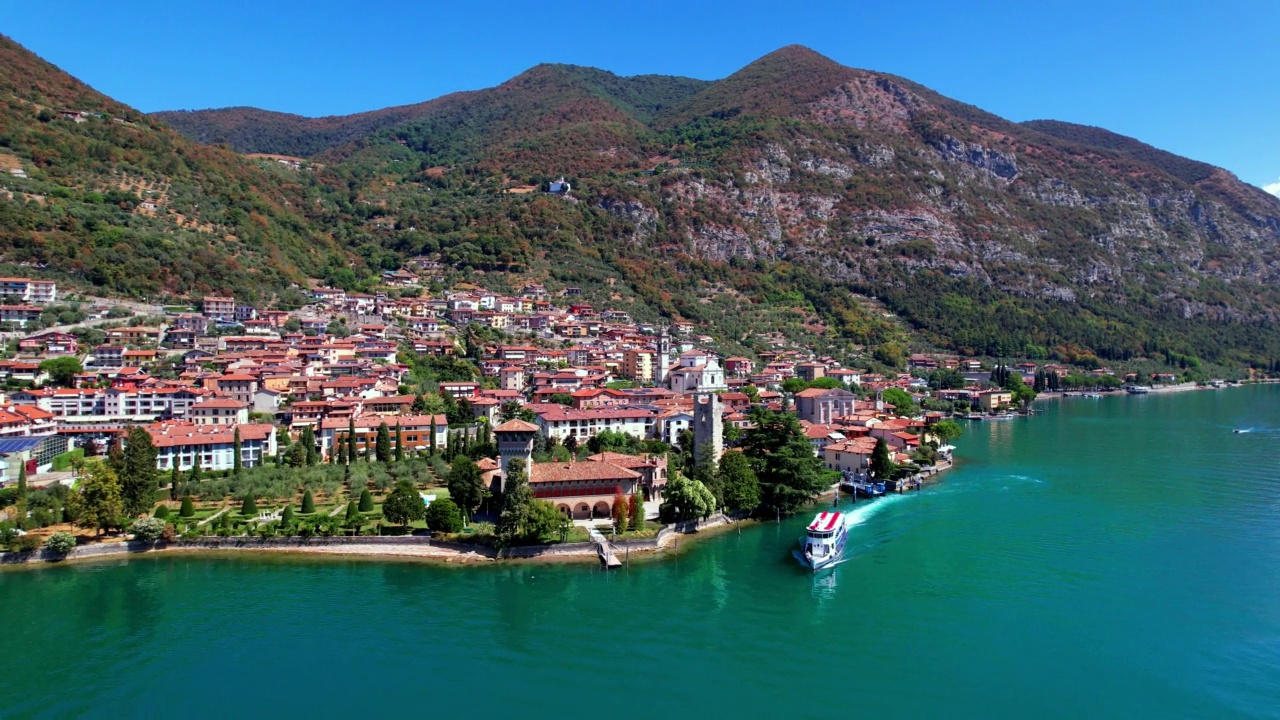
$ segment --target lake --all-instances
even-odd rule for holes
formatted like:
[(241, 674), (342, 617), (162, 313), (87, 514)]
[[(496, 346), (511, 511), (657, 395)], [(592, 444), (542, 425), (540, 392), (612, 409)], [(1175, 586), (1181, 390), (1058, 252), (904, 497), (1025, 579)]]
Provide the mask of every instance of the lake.
[(658, 717), (697, 712), (712, 716), (812, 718), (847, 717), (1280, 717), (1280, 386), (1170, 394), (1048, 401), (1036, 417), (966, 425), (957, 468), (923, 491), (856, 504), (847, 562), (815, 578), (789, 556), (810, 514), (698, 540), (676, 554), (608, 573), (589, 565), (515, 563), (465, 567), (252, 555), (174, 555), (0, 572), (7, 672), (0, 674), (0, 717), (99, 717), (366, 716), (370, 714)]

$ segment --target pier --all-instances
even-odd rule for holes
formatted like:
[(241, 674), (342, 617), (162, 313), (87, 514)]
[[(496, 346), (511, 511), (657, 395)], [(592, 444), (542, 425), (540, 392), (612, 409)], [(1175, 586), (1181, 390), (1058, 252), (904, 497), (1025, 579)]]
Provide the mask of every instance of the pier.
[(607, 569), (613, 569), (623, 566), (622, 561), (618, 559), (616, 550), (608, 540), (598, 529), (593, 527), (588, 529), (588, 534), (592, 543), (594, 544), (603, 566)]

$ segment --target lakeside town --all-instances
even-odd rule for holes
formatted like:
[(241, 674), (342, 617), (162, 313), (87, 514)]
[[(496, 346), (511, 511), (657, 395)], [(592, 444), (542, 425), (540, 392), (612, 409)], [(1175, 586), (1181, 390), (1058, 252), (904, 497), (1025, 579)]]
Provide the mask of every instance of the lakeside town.
[[(574, 287), (552, 293), (538, 284), (507, 295), (472, 286), (423, 293), (424, 277), (405, 269), (384, 273), (384, 290), (366, 295), (323, 286), (310, 289), (310, 304), (293, 311), (257, 307), (226, 296), (206, 296), (190, 307), (169, 306), (150, 316), (125, 304), (60, 301), (56, 283), (25, 278), (0, 278), (0, 327), (12, 333), (11, 358), (0, 362), (0, 535), (10, 551), (62, 554), (77, 546), (135, 540), (194, 543), (215, 538), (414, 536), (479, 547), (595, 543), (609, 556), (605, 535), (649, 542), (676, 523), (792, 511), (835, 487), (872, 494), (896, 487), (919, 487), (919, 480), (949, 466), (960, 419), (993, 420), (1029, 412), (1038, 393), (1075, 394), (1178, 386), (1177, 374), (1119, 377), (1109, 370), (1042, 362), (999, 363), (935, 354), (912, 354), (897, 372), (871, 372), (784, 342), (753, 357), (719, 355), (694, 323), (636, 323), (625, 311), (591, 307)], [(787, 446), (805, 455), (795, 478), (769, 465)]]

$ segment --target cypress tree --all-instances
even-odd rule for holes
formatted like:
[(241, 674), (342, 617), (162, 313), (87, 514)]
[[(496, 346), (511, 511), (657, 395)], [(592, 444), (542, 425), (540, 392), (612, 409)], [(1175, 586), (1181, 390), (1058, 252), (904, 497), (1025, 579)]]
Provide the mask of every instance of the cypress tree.
[(437, 425), (434, 413), (431, 417), (429, 443), (429, 454), (433, 457), (437, 452), (436, 442)]
[(380, 423), (377, 429), (375, 444), (375, 457), (378, 462), (383, 463), (389, 463), (392, 458), (391, 442), (388, 424), (384, 421)]
[(236, 426), (233, 435), (233, 475), (239, 477), (242, 472), (242, 444), (239, 426)]
[(310, 489), (308, 487), (304, 492), (301, 505), (301, 512), (305, 514), (311, 514), (315, 513), (315, 506), (313, 496)]
[(201, 456), (198, 451), (194, 457), (194, 461), (188, 476), (189, 485), (198, 485), (202, 480)]
[(403, 443), (401, 425), (398, 420), (397, 422), (394, 439), (394, 458), (397, 463), (404, 461)]
[(374, 504), (372, 496), (367, 488), (363, 489), (359, 497), (359, 502), (358, 507), (361, 512), (372, 512), (374, 509)]
[(195, 513), (193, 502), (190, 495), (185, 495), (182, 499), (179, 515), (180, 517), (187, 518), (193, 517)]
[(128, 440), (121, 457), (121, 469), (117, 472), (121, 485), (121, 496), (127, 516), (136, 516), (148, 510), (153, 504), (155, 491), (158, 484), (156, 474), (156, 461), (158, 452), (147, 430), (141, 427), (133, 427), (128, 434)]
[(175, 457), (170, 476), (170, 499), (174, 501), (178, 500), (179, 494), (179, 489), (178, 487), (181, 481), (181, 476), (179, 471), (177, 458)]
[(242, 503), (241, 514), (247, 516), (257, 515), (258, 511), (255, 498), (251, 495), (246, 495)]
[(345, 464), (346, 460), (345, 441), (345, 436), (339, 435), (335, 435), (335, 446), (330, 456), (331, 462), (339, 462)]
[(356, 462), (357, 454), (356, 450), (357, 444), (357, 438), (355, 428), (354, 415), (349, 419), (347, 449), (348, 454), (347, 460), (348, 464)]
[(635, 492), (629, 497), (628, 518), (628, 526), (630, 530), (635, 531), (642, 529), (644, 520), (643, 502), (639, 492)]
[[(281, 521), (283, 525), (290, 525), (294, 520), (295, 514), (291, 504), (289, 504), (283, 509), (281, 517)], [(306, 513), (305, 507), (302, 512)]]
[(883, 481), (887, 479), (892, 473), (894, 465), (887, 444), (883, 438), (878, 438), (871, 457), (870, 464), (870, 470), (877, 480)]
[(108, 466), (118, 475), (124, 468), (124, 451), (121, 437), (117, 434), (113, 439), (108, 452), (107, 461)]
[(312, 426), (308, 425), (303, 429), (299, 442), (302, 443), (305, 450), (305, 464), (309, 466), (317, 464), (319, 460), (314, 430)]
[(15, 505), (16, 506), (18, 526), (21, 527), (25, 525), (26, 519), (28, 491), (28, 484), (26, 470), (26, 461), (20, 459), (17, 484), (17, 495)]
[(360, 513), (357, 506), (359, 504), (355, 501), (349, 501), (347, 505), (345, 513), (344, 521), (349, 524), (360, 519)]

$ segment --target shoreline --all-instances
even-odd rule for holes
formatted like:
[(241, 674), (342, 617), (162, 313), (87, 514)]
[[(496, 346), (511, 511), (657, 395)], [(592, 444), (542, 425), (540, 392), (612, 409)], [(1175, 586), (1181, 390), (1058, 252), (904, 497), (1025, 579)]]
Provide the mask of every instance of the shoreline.
[[(82, 564), (139, 557), (157, 557), (200, 554), (225, 557), (241, 556), (245, 553), (267, 557), (281, 557), (345, 559), (379, 562), (415, 562), (444, 566), (494, 565), (511, 562), (542, 563), (602, 563), (596, 546), (588, 544), (517, 546), (500, 552), (485, 546), (470, 547), (452, 544), (437, 544), (430, 541), (407, 542), (400, 538), (381, 537), (349, 538), (333, 543), (274, 538), (266, 541), (245, 537), (235, 538), (210, 538), (188, 542), (146, 544), (135, 541), (97, 543), (79, 546), (66, 556), (57, 558), (43, 549), (28, 553), (0, 553), (0, 569), (41, 568), (69, 564)], [(673, 525), (663, 537), (611, 544), (615, 555), (637, 554), (646, 559), (678, 554), (697, 540), (713, 537), (748, 520), (735, 520), (719, 514), (683, 529)]]
[[(442, 566), (471, 566), (514, 562), (537, 563), (603, 563), (598, 547), (589, 543), (519, 546), (500, 551), (483, 545), (470, 546), (452, 543), (436, 543), (427, 538), (381, 536), (348, 538), (281, 538), (259, 539), (243, 537), (212, 537), (169, 543), (146, 544), (130, 540), (100, 542), (78, 546), (65, 556), (57, 557), (43, 548), (31, 553), (0, 552), (0, 572), (12, 568), (34, 568), (144, 557), (203, 554), (229, 558), (247, 552), (265, 557), (285, 557), (383, 562), (412, 562)], [(706, 519), (668, 525), (653, 538), (609, 544), (614, 555), (628, 557), (633, 551), (642, 563), (680, 554), (698, 541), (712, 538), (743, 525), (760, 526), (770, 520), (745, 517), (735, 518), (717, 513)], [(921, 486), (937, 482), (942, 474), (956, 466), (954, 460), (919, 476)], [(812, 499), (816, 508), (837, 497), (836, 485)]]

